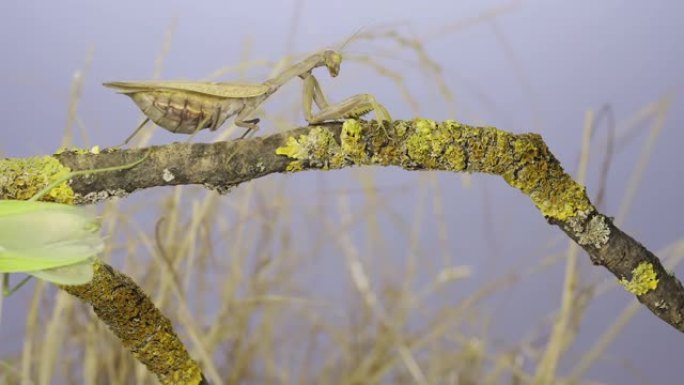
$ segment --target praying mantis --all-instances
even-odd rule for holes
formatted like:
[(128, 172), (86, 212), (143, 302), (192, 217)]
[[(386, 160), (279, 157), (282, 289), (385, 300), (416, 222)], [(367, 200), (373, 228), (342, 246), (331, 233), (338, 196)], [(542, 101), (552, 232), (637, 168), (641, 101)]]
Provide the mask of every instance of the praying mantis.
[[(305, 118), (309, 124), (321, 123), (325, 121), (350, 118), (357, 118), (374, 110), (378, 121), (391, 121), (388, 111), (370, 94), (359, 94), (348, 98), (337, 104), (329, 104), (317, 80), (311, 72), (318, 67), (326, 67), (331, 77), (335, 77), (339, 74), (342, 56), (338, 51), (330, 49), (318, 52), (289, 67), (276, 76), (258, 84), (213, 82), (175, 81), (138, 81), (126, 82), (120, 81), (103, 83), (104, 86), (115, 89), (131, 98), (147, 117), (123, 143), (127, 144), (136, 135), (149, 120), (173, 133), (192, 134), (206, 128), (215, 131), (230, 117), (235, 116), (234, 122), (236, 126), (247, 129), (241, 138), (245, 137), (249, 132), (257, 130), (259, 119), (252, 117), (262, 102), (274, 93), (283, 85), (295, 77), (301, 78), (304, 83), (302, 98)], [(314, 114), (312, 110), (313, 102), (319, 108), (318, 113)]]

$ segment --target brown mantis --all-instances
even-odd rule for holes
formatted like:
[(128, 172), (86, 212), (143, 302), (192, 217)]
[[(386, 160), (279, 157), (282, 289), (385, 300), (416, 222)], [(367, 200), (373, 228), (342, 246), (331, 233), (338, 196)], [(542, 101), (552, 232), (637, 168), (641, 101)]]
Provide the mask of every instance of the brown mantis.
[[(374, 110), (378, 121), (391, 120), (390, 113), (369, 94), (359, 94), (348, 98), (337, 104), (329, 104), (312, 72), (315, 68), (326, 66), (331, 77), (337, 77), (343, 56), (335, 50), (325, 50), (313, 54), (301, 61), (289, 67), (276, 76), (260, 84), (180, 81), (159, 81), (109, 82), (102, 85), (118, 90), (132, 99), (145, 115), (145, 119), (131, 135), (124, 141), (125, 145), (136, 135), (149, 120), (173, 133), (193, 134), (202, 129), (208, 128), (213, 131), (219, 128), (230, 116), (235, 116), (234, 122), (236, 126), (246, 128), (243, 138), (252, 130), (257, 130), (259, 119), (252, 117), (261, 103), (292, 78), (298, 77), (304, 80), (303, 105), (305, 118), (310, 125), (336, 119), (357, 118)], [(313, 102), (320, 109), (315, 115), (312, 111)]]

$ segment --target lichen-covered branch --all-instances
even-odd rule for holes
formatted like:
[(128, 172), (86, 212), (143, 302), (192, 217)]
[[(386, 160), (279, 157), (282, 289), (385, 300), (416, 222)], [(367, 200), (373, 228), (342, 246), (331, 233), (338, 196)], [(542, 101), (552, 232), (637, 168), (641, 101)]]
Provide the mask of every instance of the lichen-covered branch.
[(275, 154), (274, 150), (287, 138), (285, 134), (272, 137), (210, 144), (198, 143), (175, 143), (167, 145), (125, 150), (114, 149), (93, 153), (87, 150), (64, 150), (54, 155), (26, 158), (0, 160), (0, 199), (27, 199), (49, 184), (72, 171), (99, 169), (129, 164), (146, 157), (142, 163), (124, 170), (77, 176), (56, 187), (43, 200), (72, 204), (89, 204), (115, 197), (122, 197), (134, 191), (159, 186), (198, 184), (223, 192), (242, 182), (285, 169), (289, 159)]
[(162, 384), (197, 385), (206, 383), (197, 363), (191, 359), (183, 344), (174, 332), (171, 322), (159, 311), (144, 292), (127, 276), (102, 263), (97, 262), (94, 266), (94, 279), (87, 284), (74, 286), (61, 286), (62, 289), (91, 305), (97, 315), (121, 341), (124, 346), (131, 351), (135, 358), (146, 366), (151, 372), (155, 373)]
[(425, 169), (461, 172), (476, 172), (501, 175), (507, 183), (526, 194), (549, 222), (558, 226), (587, 252), (594, 264), (603, 266), (616, 276), (627, 291), (633, 294), (657, 316), (684, 333), (684, 289), (680, 281), (671, 273), (666, 271), (659, 259), (639, 243), (616, 227), (608, 217), (598, 212), (587, 197), (584, 187), (575, 182), (549, 150), (539, 134), (513, 134), (490, 127), (474, 127), (451, 121), (439, 123), (423, 119), (413, 121), (395, 121), (388, 127), (381, 127), (376, 124), (345, 121), (339, 132), (320, 127), (313, 127), (307, 134), (290, 136), (285, 145), (275, 151), (292, 159), (286, 168), (290, 171), (312, 168), (337, 168), (351, 164), (362, 165), (396, 165), (410, 170)]
[(65, 151), (57, 155), (29, 160), (0, 160), (0, 199), (23, 199), (69, 170), (95, 169), (131, 163), (149, 153), (145, 161), (129, 169), (72, 178), (52, 200), (81, 204), (127, 194), (139, 189), (168, 185), (199, 184), (224, 192), (241, 183), (273, 173), (367, 165), (398, 166), (408, 170), (440, 170), (456, 172), (475, 172), (501, 175), (507, 183), (526, 194), (549, 222), (558, 226), (588, 253), (593, 263), (604, 266), (616, 276), (620, 282), (655, 314), (678, 330), (684, 331), (684, 289), (679, 281), (664, 269), (659, 259), (632, 238), (615, 227), (610, 219), (596, 210), (586, 195), (585, 188), (577, 183), (566, 173), (538, 134), (513, 134), (490, 127), (475, 127), (452, 121), (438, 123), (423, 119), (412, 121), (397, 121), (381, 126), (376, 123), (351, 120), (306, 127), (261, 138), (207, 144), (201, 143), (178, 143), (142, 149), (105, 151), (99, 154), (77, 151)]

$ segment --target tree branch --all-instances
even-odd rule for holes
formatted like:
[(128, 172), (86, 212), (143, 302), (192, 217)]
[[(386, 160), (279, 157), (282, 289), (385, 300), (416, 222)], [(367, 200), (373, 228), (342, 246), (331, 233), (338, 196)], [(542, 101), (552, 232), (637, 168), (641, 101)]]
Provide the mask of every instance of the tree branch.
[(627, 290), (633, 294), (657, 316), (684, 333), (684, 289), (678, 279), (665, 270), (658, 258), (635, 240), (614, 226), (610, 218), (598, 212), (587, 197), (584, 187), (576, 183), (562, 168), (538, 134), (512, 134), (489, 127), (474, 127), (448, 120), (438, 124), (429, 120), (419, 119), (414, 121), (396, 121), (382, 126), (377, 123), (352, 120), (300, 128), (262, 138), (213, 143), (177, 143), (140, 149), (108, 150), (95, 154), (84, 151), (66, 151), (49, 157), (0, 160), (0, 199), (25, 199), (67, 171), (95, 169), (130, 163), (148, 154), (145, 161), (130, 169), (75, 177), (46, 199), (69, 203), (86, 204), (156, 186), (200, 184), (223, 193), (241, 183), (274, 173), (303, 171), (313, 169), (331, 169), (364, 165), (398, 166), (408, 170), (437, 170), (496, 174), (502, 176), (507, 183), (526, 194), (549, 222), (559, 227), (585, 250), (594, 264), (603, 266), (616, 276)]
[(151, 372), (155, 373), (162, 384), (175, 385), (200, 385), (207, 384), (197, 363), (191, 359), (185, 347), (175, 333), (171, 323), (155, 306), (150, 299), (131, 278), (117, 271), (110, 266), (97, 261), (94, 266), (94, 276), (92, 281), (83, 285), (59, 286), (64, 290), (92, 306), (95, 313), (119, 339), (125, 347), (131, 351), (135, 358), (146, 366)]

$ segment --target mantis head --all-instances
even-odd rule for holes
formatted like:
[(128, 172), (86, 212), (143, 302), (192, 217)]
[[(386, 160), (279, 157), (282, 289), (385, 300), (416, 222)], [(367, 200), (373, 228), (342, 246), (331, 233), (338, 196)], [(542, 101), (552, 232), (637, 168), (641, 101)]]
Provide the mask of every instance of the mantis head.
[(324, 64), (327, 68), (331, 77), (336, 77), (339, 72), (342, 59), (342, 55), (336, 51), (332, 50), (327, 50), (323, 52), (323, 60)]

